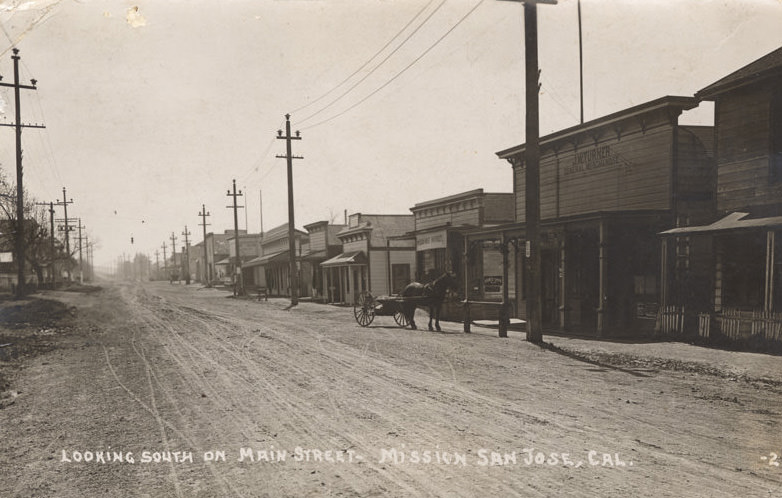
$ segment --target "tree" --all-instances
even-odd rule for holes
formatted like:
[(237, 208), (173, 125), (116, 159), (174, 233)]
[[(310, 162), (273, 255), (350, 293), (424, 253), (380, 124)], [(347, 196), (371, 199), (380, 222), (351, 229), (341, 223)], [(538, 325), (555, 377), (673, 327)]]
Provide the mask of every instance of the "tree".
[[(53, 273), (54, 269), (53, 262), (59, 257), (63, 256), (62, 244), (58, 244), (54, 234), (49, 233), (47, 211), (44, 207), (37, 204), (34, 199), (25, 192), (24, 196), (25, 200), (23, 208), (24, 218), (23, 243), (25, 250), (25, 261), (35, 273), (39, 283), (44, 283), (44, 268), (49, 267)], [(3, 171), (0, 169), (0, 218), (8, 228), (6, 235), (11, 247), (16, 247), (17, 235), (19, 231), (16, 209), (16, 186), (8, 181)], [(51, 250), (54, 237), (54, 251)]]

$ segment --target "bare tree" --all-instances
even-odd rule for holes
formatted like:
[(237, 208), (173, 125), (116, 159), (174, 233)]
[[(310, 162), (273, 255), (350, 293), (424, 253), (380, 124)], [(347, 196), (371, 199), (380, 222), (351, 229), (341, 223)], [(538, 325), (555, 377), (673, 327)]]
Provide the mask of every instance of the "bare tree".
[[(54, 270), (53, 261), (61, 255), (62, 249), (61, 244), (57, 244), (55, 234), (49, 232), (46, 208), (36, 204), (35, 200), (25, 192), (25, 200), (23, 208), (24, 218), (23, 243), (25, 250), (25, 261), (35, 273), (39, 283), (44, 283), (44, 268), (49, 267)], [(19, 233), (16, 209), (16, 186), (7, 180), (4, 171), (0, 170), (0, 218), (8, 228), (7, 236), (13, 247), (16, 247), (17, 234)]]

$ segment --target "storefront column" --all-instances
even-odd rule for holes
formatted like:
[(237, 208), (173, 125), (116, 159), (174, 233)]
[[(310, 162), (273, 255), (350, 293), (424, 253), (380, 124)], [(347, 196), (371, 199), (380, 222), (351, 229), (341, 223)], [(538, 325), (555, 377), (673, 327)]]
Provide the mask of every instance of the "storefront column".
[(773, 311), (774, 295), (774, 279), (775, 257), (775, 232), (772, 230), (767, 231), (766, 257), (765, 280), (765, 292), (764, 311), (769, 312)]
[(560, 289), (560, 304), (559, 308), (560, 322), (560, 327), (564, 330), (567, 326), (567, 283), (566, 260), (566, 238), (563, 232), (563, 236), (560, 242), (560, 258), (559, 267)]
[(661, 255), (660, 296), (659, 309), (662, 310), (668, 305), (669, 297), (669, 265), (668, 261), (669, 247), (669, 238), (665, 236), (662, 240), (661, 249)]
[(503, 232), (501, 240), (502, 268), (502, 300), (499, 319), (499, 337), (507, 337), (507, 332), (509, 321), (509, 286), (508, 277), (509, 273), (508, 269), (509, 263), (509, 241), (506, 233)]
[(599, 226), (599, 288), (597, 316), (597, 336), (602, 337), (605, 331), (606, 326), (607, 288), (608, 267), (607, 254), (607, 229), (605, 220), (601, 220)]

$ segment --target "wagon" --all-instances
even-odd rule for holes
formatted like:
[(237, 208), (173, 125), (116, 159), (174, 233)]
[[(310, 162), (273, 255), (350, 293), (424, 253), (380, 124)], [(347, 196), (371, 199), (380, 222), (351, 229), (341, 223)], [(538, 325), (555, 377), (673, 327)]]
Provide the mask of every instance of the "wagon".
[(421, 300), (421, 296), (407, 297), (402, 297), (397, 295), (383, 296), (374, 296), (368, 292), (364, 292), (359, 295), (354, 307), (354, 316), (358, 324), (364, 327), (370, 326), (376, 316), (393, 316), (396, 323), (401, 327), (408, 325), (408, 321), (403, 311), (403, 305), (406, 303), (416, 303)]

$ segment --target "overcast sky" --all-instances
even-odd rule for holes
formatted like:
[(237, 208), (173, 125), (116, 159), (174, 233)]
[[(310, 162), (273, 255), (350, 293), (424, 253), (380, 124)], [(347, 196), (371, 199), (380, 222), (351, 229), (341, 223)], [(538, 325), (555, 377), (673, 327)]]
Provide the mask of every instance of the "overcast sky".
[[(6, 83), (13, 79), (12, 47), (20, 49), (22, 80), (38, 79), (38, 91), (22, 90), (22, 121), (44, 123), (47, 128), (23, 131), (25, 185), (32, 196), (43, 202), (62, 200), (62, 188), (67, 187), (70, 217), (81, 217), (91, 240), (96, 241), (95, 264), (110, 265), (123, 253), (145, 252), (152, 258), (174, 231), (181, 247), (185, 225), (194, 243), (203, 239), (198, 214), (203, 203), (211, 214), (209, 232), (234, 228), (227, 192), (235, 178), (248, 212), (240, 211), (240, 228), (261, 231), (261, 193), (264, 231), (287, 222), (286, 166), (284, 141), (275, 138), (287, 112), (303, 139), (293, 143), (294, 171), (296, 226), (327, 220), (343, 221), (343, 213), (408, 214), (413, 204), (477, 188), (492, 192), (511, 192), (511, 168), (494, 153), (524, 142), (523, 6), (515, 2), (491, 0), (154, 0), (133, 2), (114, 0), (0, 1), (0, 73)], [(771, 0), (582, 0), (585, 120), (589, 120), (666, 95), (689, 95), (782, 45), (782, 2)], [(541, 134), (579, 124), (579, 68), (577, 0), (560, 0), (558, 5), (539, 6)], [(14, 132), (4, 127), (0, 129), (0, 168), (15, 181)], [(0, 88), (0, 122), (14, 122), (13, 91)], [(710, 107), (684, 117), (688, 123), (711, 124)]]

